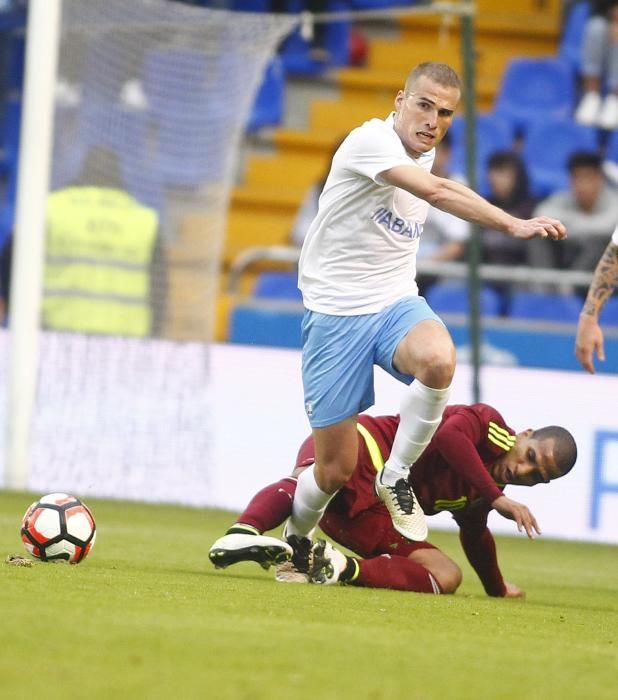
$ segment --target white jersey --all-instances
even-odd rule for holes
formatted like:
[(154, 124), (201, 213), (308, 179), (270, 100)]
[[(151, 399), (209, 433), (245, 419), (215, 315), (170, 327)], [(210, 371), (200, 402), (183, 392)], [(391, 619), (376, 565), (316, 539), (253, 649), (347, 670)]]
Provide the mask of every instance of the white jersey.
[(618, 225), (617, 225), (612, 235), (611, 240), (613, 244), (613, 245), (618, 246)]
[(402, 298), (419, 294), (416, 282), (416, 254), (429, 206), (427, 202), (401, 189), (387, 184), (380, 178), (380, 174), (398, 165), (415, 166), (430, 172), (434, 158), (434, 149), (416, 159), (408, 155), (393, 126), (393, 114), (385, 120), (372, 119), (351, 132), (334, 155), (330, 172), (319, 200), (318, 212), (308, 231), (302, 248), (299, 265), (299, 287), (302, 292), (305, 307), (314, 311), (336, 315), (358, 315), (378, 312)]

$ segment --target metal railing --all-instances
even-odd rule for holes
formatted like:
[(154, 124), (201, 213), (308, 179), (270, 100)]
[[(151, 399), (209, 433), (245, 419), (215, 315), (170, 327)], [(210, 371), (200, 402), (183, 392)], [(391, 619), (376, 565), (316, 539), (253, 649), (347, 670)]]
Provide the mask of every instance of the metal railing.
[[(587, 288), (592, 280), (592, 272), (535, 268), (527, 266), (507, 266), (483, 264), (478, 267), (479, 277), (482, 281), (520, 284), (535, 288), (550, 286), (567, 292), (575, 288)], [(286, 263), (297, 266), (300, 254), (300, 248), (284, 246), (263, 246), (246, 249), (235, 259), (230, 267), (228, 289), (230, 294), (239, 294), (241, 276), (253, 265), (259, 263)], [(454, 279), (467, 279), (469, 274), (469, 265), (464, 262), (442, 262), (419, 258), (417, 262), (417, 274), (422, 275), (429, 275)]]

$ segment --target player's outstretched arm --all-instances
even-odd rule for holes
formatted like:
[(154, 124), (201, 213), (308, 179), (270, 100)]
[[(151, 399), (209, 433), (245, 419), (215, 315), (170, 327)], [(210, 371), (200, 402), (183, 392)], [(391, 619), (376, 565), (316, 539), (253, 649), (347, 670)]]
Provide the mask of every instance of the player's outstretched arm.
[(511, 499), (503, 495), (491, 502), (492, 507), (504, 517), (515, 521), (520, 532), (525, 531), (530, 539), (534, 539), (537, 534), (541, 534), (541, 531), (534, 516), (528, 508), (528, 507)]
[(459, 537), (463, 549), (469, 562), (477, 574), (487, 594), (493, 597), (504, 597), (507, 589), (498, 564), (495, 540), (486, 524), (488, 510), (482, 509), (477, 509), (473, 512), (458, 515), (455, 519), (459, 526)]
[(527, 239), (537, 236), (560, 240), (566, 238), (566, 229), (560, 221), (547, 217), (537, 217), (527, 220), (516, 218), (490, 203), (465, 185), (449, 179), (438, 177), (418, 167), (401, 165), (381, 173), (382, 179), (389, 184), (406, 190), (436, 207), (454, 215), (485, 227), (499, 230), (516, 238)]
[(576, 356), (581, 365), (590, 373), (595, 373), (594, 358), (595, 353), (602, 362), (605, 358), (603, 336), (599, 323), (599, 315), (606, 301), (611, 295), (618, 284), (618, 245), (610, 241), (596, 267), (578, 323), (575, 345)]

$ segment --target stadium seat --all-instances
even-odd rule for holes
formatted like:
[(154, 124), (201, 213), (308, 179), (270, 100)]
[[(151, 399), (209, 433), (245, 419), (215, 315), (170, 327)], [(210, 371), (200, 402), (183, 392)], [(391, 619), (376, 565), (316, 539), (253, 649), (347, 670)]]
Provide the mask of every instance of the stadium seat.
[(229, 341), (235, 343), (294, 348), (301, 348), (301, 324), (303, 311), (286, 311), (255, 306), (248, 304), (240, 304), (233, 309), (230, 316), (230, 322)]
[(530, 126), (523, 145), (522, 156), (527, 167), (532, 191), (538, 196), (543, 197), (556, 191), (567, 189), (569, 184), (567, 161), (575, 151), (583, 150), (596, 152), (599, 150), (598, 133), (594, 127), (581, 125), (568, 118), (568, 120), (541, 120)]
[(516, 133), (524, 133), (530, 123), (543, 118), (566, 118), (572, 115), (576, 98), (576, 88), (575, 79), (568, 64), (562, 60), (553, 58), (522, 58), (512, 59), (506, 68), (498, 94), (495, 98), (493, 112), (510, 121)]
[[(269, 12), (270, 10), (271, 4), (269, 0), (232, 0), (229, 4), (229, 9), (234, 11), (255, 12)], [(212, 7), (216, 6), (213, 2)]]
[[(325, 48), (328, 54), (328, 60), (317, 61), (311, 55), (311, 43), (302, 37), (300, 28), (293, 32), (284, 42), (280, 51), (286, 74), (301, 75), (318, 75), (328, 68), (347, 66), (349, 61), (350, 21), (343, 21), (336, 22), (329, 22), (325, 28)], [(345, 0), (328, 0), (327, 11), (332, 12), (349, 10), (349, 3)], [(306, 10), (304, 0), (288, 0), (288, 13), (299, 13)]]
[(508, 317), (515, 319), (541, 320), (572, 323), (577, 322), (582, 305), (582, 300), (574, 295), (566, 295), (517, 291), (512, 294)]
[(22, 106), (21, 95), (15, 94), (6, 99), (3, 105), (2, 125), (0, 135), (0, 174), (9, 177), (16, 170), (19, 152), (19, 141), (21, 124)]
[[(498, 150), (509, 150), (513, 149), (514, 131), (509, 121), (492, 113), (482, 113), (477, 115), (476, 122), (476, 151), (477, 173), (477, 188), (481, 193), (486, 194), (488, 189), (486, 167), (489, 157)], [(449, 131), (452, 141), (452, 153), (449, 168), (450, 172), (466, 174), (465, 129), (465, 119), (461, 116), (456, 116)]]
[(257, 298), (264, 298), (292, 300), (302, 301), (302, 296), (297, 286), (298, 280), (296, 272), (263, 272), (258, 277), (253, 292), (253, 296)]
[[(431, 308), (438, 313), (469, 313), (470, 307), (470, 301), (467, 285), (461, 282), (438, 282), (430, 287), (427, 291), (425, 297)], [(486, 286), (480, 289), (480, 306), (481, 314), (488, 317), (500, 315), (503, 304), (502, 296), (494, 289)]]
[(282, 123), (284, 112), (285, 84), (285, 77), (282, 60), (276, 56), (267, 67), (265, 73), (264, 78), (255, 99), (247, 126), (247, 131), (251, 133), (265, 126), (276, 126)]
[(614, 130), (610, 133), (606, 144), (605, 153), (605, 159), (618, 163), (618, 130)]
[(568, 14), (563, 30), (558, 53), (559, 57), (570, 65), (575, 75), (580, 73), (582, 45), (585, 23), (589, 16), (591, 10), (590, 3), (585, 0), (581, 0), (572, 6)]

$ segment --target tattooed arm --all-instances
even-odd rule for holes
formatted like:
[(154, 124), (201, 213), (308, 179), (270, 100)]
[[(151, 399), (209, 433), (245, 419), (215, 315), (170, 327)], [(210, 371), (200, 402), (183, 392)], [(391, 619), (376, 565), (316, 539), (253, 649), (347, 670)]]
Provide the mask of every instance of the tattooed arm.
[(604, 252), (596, 267), (578, 323), (575, 347), (576, 356), (581, 365), (592, 374), (595, 370), (593, 360), (595, 351), (600, 361), (605, 359), (603, 339), (603, 335), (599, 322), (599, 315), (603, 306), (618, 284), (618, 244), (613, 242), (618, 236), (618, 228)]

